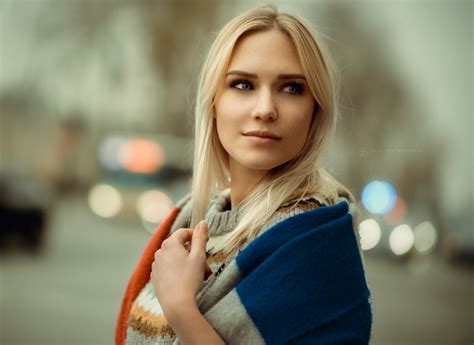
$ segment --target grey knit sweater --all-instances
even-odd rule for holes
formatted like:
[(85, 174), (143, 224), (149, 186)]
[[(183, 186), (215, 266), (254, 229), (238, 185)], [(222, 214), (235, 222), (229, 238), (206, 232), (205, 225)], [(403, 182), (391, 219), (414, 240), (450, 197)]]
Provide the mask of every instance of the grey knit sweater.
[[(160, 305), (154, 293), (152, 283), (148, 282), (133, 303), (128, 320), (126, 344), (180, 344), (178, 339), (166, 320)], [(205, 217), (209, 227), (208, 233), (209, 238), (206, 248), (208, 252), (223, 238), (223, 235), (235, 229), (240, 219), (240, 208), (229, 209), (230, 203), (230, 191), (228, 188), (210, 204)], [(218, 291), (220, 286), (223, 288), (232, 283), (225, 280), (233, 274), (224, 274), (228, 263), (249, 243), (242, 246), (238, 251), (225, 256), (219, 253), (215, 253), (208, 257), (207, 263), (213, 272), (204, 282), (197, 299), (213, 286), (213, 289)], [(316, 195), (303, 198), (293, 209), (294, 202), (288, 202), (281, 206), (269, 221), (262, 226), (260, 235), (274, 225), (288, 218), (327, 203)], [(176, 205), (181, 210), (170, 231), (189, 226), (191, 218), (191, 198), (189, 194)]]

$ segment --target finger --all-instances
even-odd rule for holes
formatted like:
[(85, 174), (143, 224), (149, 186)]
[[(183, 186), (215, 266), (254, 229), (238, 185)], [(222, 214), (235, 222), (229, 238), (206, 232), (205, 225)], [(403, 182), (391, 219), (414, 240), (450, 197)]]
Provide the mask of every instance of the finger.
[(193, 229), (183, 228), (180, 229), (175, 231), (171, 236), (171, 237), (166, 240), (170, 243), (175, 244), (180, 244), (184, 246), (186, 242), (191, 241), (192, 239), (193, 233)]
[(155, 261), (157, 257), (162, 250), (163, 249), (159, 249), (155, 251), (154, 255)]
[(204, 221), (199, 222), (194, 231), (192, 235), (191, 251), (190, 254), (193, 255), (198, 254), (205, 253), (206, 249), (206, 244), (208, 240), (208, 227), (207, 223), (203, 220)]

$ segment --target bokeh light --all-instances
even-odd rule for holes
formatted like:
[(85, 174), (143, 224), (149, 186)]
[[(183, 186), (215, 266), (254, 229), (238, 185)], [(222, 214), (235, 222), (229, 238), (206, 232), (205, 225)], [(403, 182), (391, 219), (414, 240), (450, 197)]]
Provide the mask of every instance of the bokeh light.
[(120, 150), (125, 143), (126, 139), (116, 136), (109, 136), (101, 142), (99, 146), (98, 153), (98, 158), (101, 164), (108, 170), (117, 171), (122, 169), (121, 163), (119, 159)]
[(157, 190), (150, 190), (142, 193), (139, 197), (137, 201), (137, 211), (140, 216), (145, 227), (149, 231), (153, 231), (156, 226), (168, 215), (173, 206), (173, 203), (170, 197), (165, 193), (161, 191)]
[(359, 231), (361, 247), (362, 250), (369, 250), (375, 247), (379, 243), (381, 236), (381, 230), (379, 224), (373, 219), (366, 219), (359, 224)]
[(407, 224), (403, 224), (394, 228), (391, 233), (389, 238), (389, 242), (390, 248), (395, 255), (401, 255), (405, 254), (410, 251), (414, 244), (414, 235), (412, 230)]
[(414, 239), (415, 237), (414, 245), (417, 250), (421, 253), (427, 253), (431, 251), (434, 247), (437, 241), (437, 233), (435, 229), (431, 223), (426, 221), (417, 225), (414, 230)]
[(362, 202), (364, 206), (370, 213), (377, 214), (385, 214), (391, 210), (395, 206), (396, 198), (397, 198), (395, 188), (389, 183), (385, 181), (372, 181), (365, 186), (362, 192)]
[(100, 184), (95, 186), (90, 190), (88, 198), (89, 206), (94, 213), (99, 216), (107, 218), (113, 217), (117, 215), (120, 211), (123, 205), (123, 201), (121, 196), (117, 189), (109, 185), (104, 184)]
[(158, 143), (150, 140), (142, 139), (131, 139), (122, 145), (119, 154), (119, 159), (122, 166), (127, 170), (134, 173), (152, 173), (158, 171), (164, 163), (165, 156), (162, 148)]
[(407, 209), (406, 208), (406, 204), (403, 198), (398, 195), (397, 195), (395, 204), (394, 206), (388, 213), (384, 215), (384, 221), (389, 225), (395, 226), (402, 223), (404, 220), (406, 213)]

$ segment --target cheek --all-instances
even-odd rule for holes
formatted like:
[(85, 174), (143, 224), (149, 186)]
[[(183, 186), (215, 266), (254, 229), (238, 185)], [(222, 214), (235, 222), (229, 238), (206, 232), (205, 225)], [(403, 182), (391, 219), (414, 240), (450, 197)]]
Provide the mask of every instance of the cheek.
[(313, 116), (312, 112), (311, 112), (307, 114), (307, 116), (302, 119), (300, 123), (300, 133), (304, 133), (305, 134), (304, 137), (306, 137), (308, 135), (311, 125), (313, 117)]
[(215, 110), (216, 124), (218, 133), (230, 133), (241, 128), (239, 125), (243, 114), (245, 114), (245, 109), (239, 101), (234, 97), (225, 96), (225, 93), (215, 105)]
[(288, 106), (284, 109), (281, 110), (284, 115), (286, 121), (285, 127), (289, 129), (290, 128), (295, 131), (297, 131), (300, 136), (308, 132), (313, 116), (313, 108), (311, 105), (303, 104), (293, 104)]
[(312, 108), (301, 108), (297, 109), (293, 109), (292, 116), (288, 116), (292, 120), (285, 124), (286, 130), (289, 135), (288, 137), (293, 144), (287, 147), (292, 151), (298, 152), (302, 149), (307, 139), (312, 121), (313, 116), (313, 112)]
[(227, 151), (227, 146), (226, 139), (228, 138), (228, 134), (226, 132), (226, 127), (224, 126), (223, 125), (220, 118), (216, 118), (216, 126), (217, 136), (219, 140), (219, 141), (226, 151)]
[(216, 113), (215, 124), (218, 138), (225, 151), (228, 152), (229, 148), (231, 142), (235, 141), (235, 128), (237, 128), (235, 119), (233, 117), (231, 112), (228, 108), (221, 105), (219, 106), (216, 105)]
[(229, 113), (222, 109), (216, 111), (216, 125), (217, 133), (218, 133), (221, 140), (227, 138), (230, 133), (230, 131), (233, 127), (234, 120), (232, 118)]

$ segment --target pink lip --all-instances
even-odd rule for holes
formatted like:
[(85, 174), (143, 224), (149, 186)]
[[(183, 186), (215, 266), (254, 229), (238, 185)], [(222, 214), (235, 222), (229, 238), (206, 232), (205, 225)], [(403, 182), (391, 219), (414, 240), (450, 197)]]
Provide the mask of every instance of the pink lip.
[(256, 131), (251, 131), (243, 133), (244, 136), (252, 136), (257, 137), (270, 139), (277, 140), (281, 140), (281, 137), (273, 133), (267, 131), (263, 131), (255, 130)]

